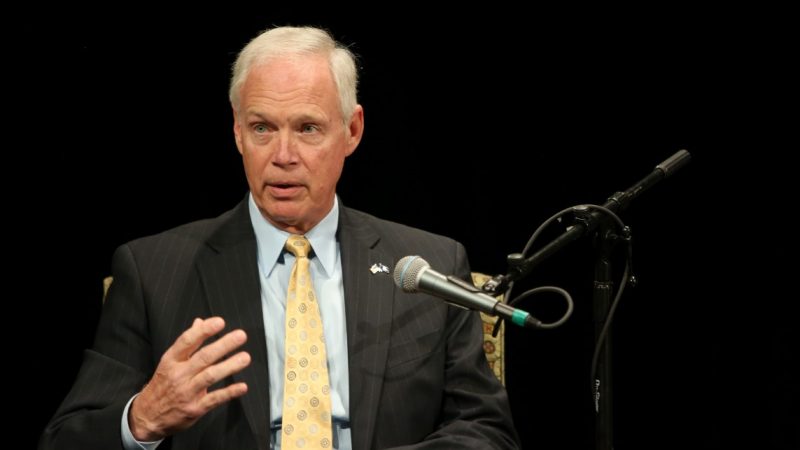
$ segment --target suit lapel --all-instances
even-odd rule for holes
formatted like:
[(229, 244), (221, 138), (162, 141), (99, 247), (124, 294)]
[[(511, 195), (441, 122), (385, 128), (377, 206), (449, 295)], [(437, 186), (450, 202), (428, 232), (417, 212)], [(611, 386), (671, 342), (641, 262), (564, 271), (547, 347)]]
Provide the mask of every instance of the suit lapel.
[(392, 264), (392, 258), (380, 251), (379, 237), (372, 227), (340, 205), (340, 225), (338, 231), (342, 261), (345, 302), (349, 366), (350, 416), (354, 449), (369, 449), (373, 440), (378, 404), (382, 389), (391, 329), (394, 288), (391, 275), (380, 272), (373, 274), (369, 269), (375, 263)]
[(242, 348), (251, 355), (251, 365), (240, 373), (233, 376), (234, 382), (246, 382), (249, 391), (240, 399), (243, 409), (260, 449), (266, 450), (270, 439), (269, 426), (269, 392), (266, 347), (257, 263), (257, 246), (249, 215), (246, 199), (232, 211), (230, 219), (208, 241), (209, 251), (201, 252), (196, 265), (208, 299), (211, 312), (226, 319), (226, 332), (240, 327), (247, 332), (248, 340)]

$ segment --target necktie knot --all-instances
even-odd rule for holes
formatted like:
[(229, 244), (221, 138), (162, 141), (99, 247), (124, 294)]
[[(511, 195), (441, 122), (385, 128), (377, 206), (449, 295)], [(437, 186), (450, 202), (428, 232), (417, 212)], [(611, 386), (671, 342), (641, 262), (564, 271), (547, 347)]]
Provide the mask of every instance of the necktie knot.
[(310, 244), (305, 236), (297, 235), (291, 235), (287, 240), (285, 244), (285, 249), (293, 254), (298, 258), (307, 257), (310, 251)]

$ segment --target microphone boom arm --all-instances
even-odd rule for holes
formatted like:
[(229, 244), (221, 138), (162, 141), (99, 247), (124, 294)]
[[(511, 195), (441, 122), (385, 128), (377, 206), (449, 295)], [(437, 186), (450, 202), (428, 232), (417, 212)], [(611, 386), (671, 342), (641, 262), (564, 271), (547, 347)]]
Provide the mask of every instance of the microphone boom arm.
[[(484, 284), (483, 291), (491, 295), (497, 296), (505, 292), (511, 283), (528, 275), (535, 267), (570, 243), (592, 232), (604, 218), (604, 214), (596, 210), (575, 209), (578, 214), (578, 222), (568, 230), (526, 259), (509, 257), (509, 272), (505, 275), (497, 275)], [(680, 150), (656, 166), (652, 172), (624, 192), (615, 192), (602, 206), (616, 213), (624, 211), (634, 199), (661, 180), (666, 178), (689, 162), (691, 157), (687, 150)]]

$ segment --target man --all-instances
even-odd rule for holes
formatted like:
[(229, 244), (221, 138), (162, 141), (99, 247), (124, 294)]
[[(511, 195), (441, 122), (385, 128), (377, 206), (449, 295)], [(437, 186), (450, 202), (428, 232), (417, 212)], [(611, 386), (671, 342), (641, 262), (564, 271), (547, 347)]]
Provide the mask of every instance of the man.
[[(197, 222), (126, 244), (116, 251), (113, 262), (114, 281), (106, 301), (93, 349), (87, 352), (76, 383), (41, 438), (40, 448), (215, 448), (389, 448), (517, 448), (505, 391), (489, 370), (481, 348), (481, 328), (478, 315), (422, 295), (409, 295), (396, 290), (388, 269), (404, 256), (417, 253), (443, 272), (469, 276), (465, 248), (453, 240), (385, 221), (342, 206), (334, 193), (345, 160), (359, 144), (364, 128), (363, 108), (356, 102), (356, 70), (353, 56), (321, 29), (282, 27), (263, 32), (243, 49), (235, 63), (230, 90), (236, 144), (242, 157), (251, 193), (237, 207), (218, 218)], [(281, 413), (294, 406), (294, 378), (309, 379), (290, 357), (297, 350), (284, 330), (295, 326), (286, 309), (304, 276), (295, 279), (295, 267), (306, 257), (321, 314), (323, 356), (327, 364), (324, 388), (324, 427), (311, 426), (311, 433), (327, 436), (313, 444), (292, 431), (308, 424), (305, 411), (285, 417)], [(288, 237), (310, 243), (309, 255), (283, 252)]]

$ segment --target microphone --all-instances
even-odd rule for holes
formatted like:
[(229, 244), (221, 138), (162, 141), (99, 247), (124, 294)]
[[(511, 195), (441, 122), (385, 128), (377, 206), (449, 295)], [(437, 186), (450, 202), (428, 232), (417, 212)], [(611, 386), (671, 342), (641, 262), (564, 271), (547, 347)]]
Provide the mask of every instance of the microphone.
[(457, 278), (445, 276), (431, 269), (429, 263), (421, 257), (409, 255), (399, 260), (395, 267), (393, 275), (395, 284), (406, 293), (424, 292), (443, 299), (448, 303), (463, 308), (480, 311), (490, 315), (506, 319), (519, 326), (533, 328), (541, 328), (542, 323), (528, 313), (505, 304), (488, 295), (481, 292), (472, 286)]

